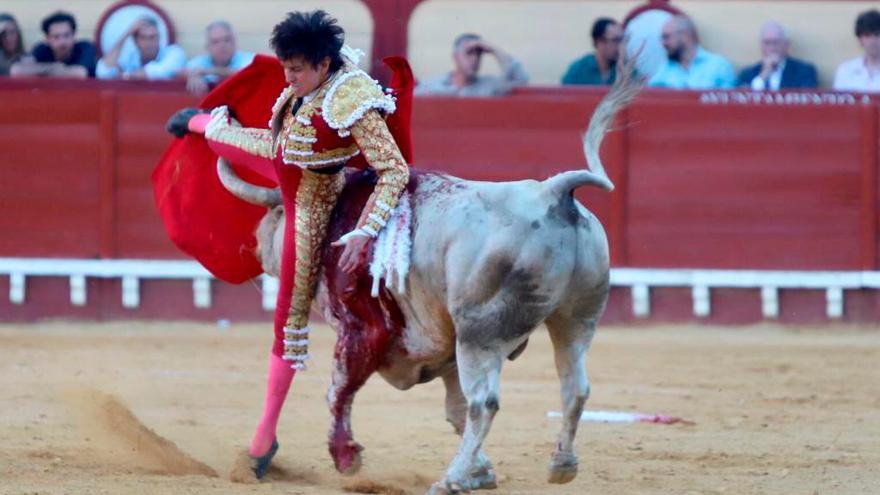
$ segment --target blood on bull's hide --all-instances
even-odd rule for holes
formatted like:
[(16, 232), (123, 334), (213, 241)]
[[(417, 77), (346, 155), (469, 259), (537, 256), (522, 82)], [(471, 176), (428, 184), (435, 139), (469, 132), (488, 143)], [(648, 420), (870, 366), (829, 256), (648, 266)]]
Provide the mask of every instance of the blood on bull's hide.
[[(550, 464), (549, 482), (566, 484), (576, 476), (578, 463), (573, 444), (581, 412), (589, 394), (585, 355), (607, 300), (609, 288), (609, 259), (606, 235), (597, 218), (572, 198), (574, 189), (587, 185), (613, 190), (597, 151), (618, 110), (630, 102), (642, 85), (632, 75), (632, 61), (622, 65), (615, 85), (597, 107), (584, 138), (584, 150), (590, 169), (562, 173), (541, 182), (532, 180), (498, 183), (468, 181), (437, 173), (414, 172), (408, 189), (412, 206), (412, 253), (404, 293), (381, 289), (378, 297), (370, 297), (371, 281), (365, 270), (350, 277), (337, 266), (340, 251), (328, 244), (353, 228), (376, 179), (369, 171), (350, 175), (329, 227), (316, 304), (337, 333), (332, 382), (328, 397), (333, 418), (328, 445), (338, 471), (350, 474), (360, 467), (362, 447), (353, 440), (350, 418), (354, 395), (372, 373), (376, 372), (400, 390), (439, 377), (445, 381), (447, 418), (462, 436), (460, 448), (444, 476), (428, 493), (451, 493), (495, 486), (494, 469), (480, 447), (500, 406), (499, 383), (502, 362), (523, 352), (531, 332), (542, 323), (547, 326), (554, 349), (564, 411), (563, 423)], [(242, 199), (271, 207), (258, 229), (259, 253), (266, 272), (278, 276), (284, 211), (270, 191), (242, 182), (222, 160), (217, 168), (224, 185)]]

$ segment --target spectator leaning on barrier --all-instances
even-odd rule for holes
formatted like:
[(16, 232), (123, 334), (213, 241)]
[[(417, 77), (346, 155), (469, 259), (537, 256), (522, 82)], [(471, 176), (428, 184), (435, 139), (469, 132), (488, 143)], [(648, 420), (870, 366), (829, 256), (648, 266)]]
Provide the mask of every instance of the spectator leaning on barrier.
[(196, 56), (189, 61), (184, 72), (187, 78), (187, 86), (190, 91), (197, 94), (202, 94), (229, 76), (250, 64), (254, 57), (253, 53), (236, 50), (236, 38), (231, 25), (225, 21), (215, 21), (208, 25), (205, 32), (207, 54)]
[(880, 12), (874, 9), (862, 13), (856, 18), (855, 33), (863, 50), (863, 55), (844, 62), (836, 69), (833, 85), (834, 90), (868, 92), (880, 92)]
[(624, 38), (622, 27), (615, 20), (603, 17), (596, 20), (592, 27), (591, 34), (595, 50), (594, 54), (588, 54), (574, 61), (561, 79), (561, 83), (565, 85), (610, 85), (615, 81), (616, 66), (621, 44)]
[[(462, 34), (454, 41), (453, 58), (455, 67), (453, 71), (446, 75), (423, 81), (416, 87), (414, 93), (418, 95), (462, 96), (467, 97), (498, 96), (506, 94), (515, 86), (527, 84), (528, 77), (520, 61), (496, 47), (485, 42), (477, 34)], [(484, 53), (492, 54), (497, 59), (502, 71), (502, 76), (479, 75), (481, 58)]]
[(700, 46), (698, 36), (693, 22), (686, 16), (678, 15), (670, 18), (662, 27), (661, 41), (667, 53), (668, 60), (648, 82), (653, 86), (680, 89), (714, 89), (735, 87), (736, 77), (732, 64), (720, 55), (709, 52)]
[(11, 14), (5, 13), (0, 13), (0, 76), (9, 76), (12, 65), (22, 60), (28, 58), (24, 51), (21, 31), (16, 20)]
[(771, 90), (775, 91), (788, 88), (818, 88), (818, 80), (816, 67), (812, 64), (789, 56), (790, 41), (783, 26), (774, 21), (767, 21), (760, 29), (760, 41), (762, 56), (761, 61), (742, 70), (738, 77), (737, 85), (750, 88), (756, 91)]
[(43, 19), (41, 28), (45, 36), (44, 42), (38, 43), (32, 50), (33, 61), (23, 61), (15, 65), (10, 73), (14, 76), (32, 77), (36, 76), (66, 78), (81, 78), (94, 77), (96, 64), (96, 49), (92, 43), (84, 40), (76, 41), (75, 37), (77, 26), (75, 18), (69, 13), (58, 11)]
[[(135, 21), (127, 31), (118, 39), (109, 52), (104, 55), (98, 62), (96, 73), (98, 78), (105, 79), (117, 79), (160, 80), (174, 78), (184, 67), (186, 63), (186, 56), (182, 48), (172, 44), (161, 46), (158, 23), (153, 17), (144, 17)], [(131, 36), (135, 46), (135, 50), (125, 50), (125, 42)]]

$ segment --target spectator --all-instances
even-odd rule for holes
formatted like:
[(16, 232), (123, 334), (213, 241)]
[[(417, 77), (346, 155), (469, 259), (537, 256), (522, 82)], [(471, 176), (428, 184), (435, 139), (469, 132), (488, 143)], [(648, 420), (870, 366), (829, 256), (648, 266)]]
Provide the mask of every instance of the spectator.
[(663, 25), (661, 39), (663, 46), (667, 53), (667, 61), (650, 80), (649, 84), (653, 86), (681, 89), (710, 89), (734, 87), (736, 76), (732, 65), (721, 56), (710, 52), (700, 46), (697, 33), (693, 23), (688, 17), (679, 15), (672, 17)]
[(208, 53), (194, 57), (187, 64), (185, 72), (187, 79), (187, 86), (190, 91), (197, 94), (202, 94), (232, 74), (250, 64), (254, 57), (253, 53), (236, 50), (236, 39), (231, 25), (225, 21), (214, 21), (206, 27), (206, 48)]
[[(151, 17), (144, 17), (135, 21), (98, 63), (96, 71), (98, 78), (107, 79), (165, 80), (174, 78), (184, 67), (186, 63), (186, 57), (183, 49), (176, 45), (171, 44), (163, 46), (160, 41), (158, 21)], [(124, 50), (125, 41), (130, 37), (134, 40), (135, 50)]]
[(77, 25), (74, 17), (68, 13), (60, 11), (47, 16), (41, 23), (41, 28), (45, 36), (44, 42), (38, 43), (32, 50), (33, 62), (24, 61), (17, 64), (12, 68), (12, 75), (31, 77), (35, 76), (84, 79), (95, 75), (96, 57), (96, 49), (92, 43), (84, 40), (76, 41), (75, 37)]
[(862, 56), (843, 62), (836, 70), (833, 85), (834, 90), (868, 92), (880, 92), (880, 12), (874, 9), (861, 13), (856, 19), (855, 32), (864, 53)]
[[(454, 70), (446, 75), (423, 81), (415, 88), (415, 95), (432, 95), (474, 97), (497, 96), (507, 94), (513, 87), (528, 83), (528, 77), (521, 63), (510, 55), (487, 43), (475, 34), (462, 34), (454, 42), (453, 58), (455, 65)], [(492, 54), (497, 59), (502, 71), (501, 77), (478, 74), (481, 63), (481, 58), (484, 53)]]
[(600, 18), (593, 23), (591, 34), (595, 50), (594, 54), (585, 55), (571, 64), (560, 82), (564, 85), (608, 85), (614, 83), (616, 72), (616, 65), (623, 39), (623, 29), (617, 22), (609, 18)]
[(0, 76), (9, 76), (12, 65), (28, 57), (24, 51), (22, 38), (20, 29), (16, 20), (12, 15), (5, 13), (0, 13)]
[(762, 60), (758, 63), (743, 69), (738, 76), (737, 86), (749, 87), (756, 91), (770, 90), (775, 91), (787, 88), (816, 88), (818, 84), (817, 71), (814, 65), (789, 56), (790, 41), (783, 26), (774, 21), (767, 21), (760, 30), (760, 40), (762, 56)]

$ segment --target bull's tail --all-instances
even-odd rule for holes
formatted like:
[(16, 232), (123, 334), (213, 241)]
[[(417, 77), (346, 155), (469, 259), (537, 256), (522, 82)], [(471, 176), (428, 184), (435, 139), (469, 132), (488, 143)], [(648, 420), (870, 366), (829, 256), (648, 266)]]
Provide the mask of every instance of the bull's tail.
[(583, 138), (583, 147), (588, 169), (560, 173), (544, 181), (545, 190), (560, 197), (583, 185), (592, 185), (611, 192), (615, 187), (603, 168), (599, 153), (601, 142), (608, 131), (618, 111), (628, 105), (642, 89), (645, 81), (644, 77), (635, 74), (635, 63), (639, 53), (631, 57), (625, 57), (622, 49), (622, 63), (618, 65), (616, 81), (610, 90), (595, 109)]

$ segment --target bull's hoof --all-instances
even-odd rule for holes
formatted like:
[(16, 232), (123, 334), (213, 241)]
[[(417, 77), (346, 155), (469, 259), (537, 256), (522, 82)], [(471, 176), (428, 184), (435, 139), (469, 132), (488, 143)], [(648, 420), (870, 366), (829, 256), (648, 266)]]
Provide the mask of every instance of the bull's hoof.
[(351, 440), (342, 445), (330, 444), (330, 453), (337, 471), (342, 474), (348, 476), (356, 474), (362, 468), (362, 457), (360, 453), (365, 448), (353, 440)]
[(472, 490), (489, 490), (498, 488), (495, 474), (491, 467), (486, 467), (473, 472), (467, 481), (468, 486)]
[(548, 478), (548, 483), (561, 484), (565, 484), (570, 482), (576, 477), (578, 470), (578, 461), (577, 456), (571, 453), (564, 453), (556, 452), (552, 457), (549, 469)]
[(466, 487), (457, 483), (451, 483), (447, 481), (440, 481), (433, 484), (426, 493), (426, 495), (453, 495), (465, 493), (469, 493), (471, 491)]
[(279, 444), (276, 438), (273, 443), (268, 452), (262, 456), (258, 457), (251, 457), (251, 468), (257, 479), (262, 479), (265, 475), (273, 459), (279, 448)]

